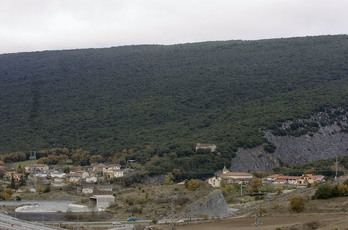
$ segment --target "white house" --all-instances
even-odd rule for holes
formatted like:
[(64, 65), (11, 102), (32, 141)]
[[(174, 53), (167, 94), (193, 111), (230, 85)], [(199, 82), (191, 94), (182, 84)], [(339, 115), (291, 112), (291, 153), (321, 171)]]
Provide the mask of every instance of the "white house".
[(212, 187), (217, 188), (221, 186), (221, 181), (222, 181), (221, 177), (216, 176), (209, 178), (207, 181), (207, 183), (211, 185)]
[(67, 181), (70, 182), (74, 183), (82, 181), (81, 180), (81, 179), (80, 175), (76, 174), (68, 174), (67, 177)]
[(86, 183), (93, 183), (97, 182), (97, 177), (93, 176), (89, 176), (85, 178)]
[(114, 173), (114, 177), (118, 178), (119, 177), (123, 177), (124, 175), (124, 171), (122, 170), (115, 170)]
[(243, 172), (229, 172), (225, 166), (222, 171), (224, 172), (220, 175), (220, 177), (224, 182), (228, 184), (233, 183), (244, 183), (242, 184), (248, 183), (253, 179), (253, 175), (249, 173)]
[(36, 172), (43, 172), (48, 171), (49, 168), (47, 164), (33, 164), (25, 166), (25, 169), (26, 171), (31, 173)]
[(295, 185), (300, 177), (296, 176), (286, 176), (278, 174), (274, 174), (269, 176), (268, 176), (262, 179), (264, 183), (265, 182), (270, 182), (274, 184), (291, 184)]
[(55, 171), (50, 174), (52, 178), (65, 178), (66, 174), (66, 173)]
[(85, 187), (82, 189), (82, 193), (85, 194), (89, 194), (93, 193), (94, 189), (93, 188), (89, 188)]
[(112, 171), (116, 170), (120, 170), (121, 169), (121, 165), (115, 164), (111, 164), (109, 165), (105, 165), (103, 168), (103, 173), (106, 171), (114, 170)]

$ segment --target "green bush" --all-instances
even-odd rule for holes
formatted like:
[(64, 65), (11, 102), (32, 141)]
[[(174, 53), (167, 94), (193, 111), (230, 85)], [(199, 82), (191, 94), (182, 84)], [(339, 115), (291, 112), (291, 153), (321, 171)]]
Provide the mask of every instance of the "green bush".
[(328, 199), (334, 197), (338, 195), (335, 191), (335, 186), (334, 186), (327, 184), (323, 184), (319, 186), (315, 193), (314, 197), (317, 199)]

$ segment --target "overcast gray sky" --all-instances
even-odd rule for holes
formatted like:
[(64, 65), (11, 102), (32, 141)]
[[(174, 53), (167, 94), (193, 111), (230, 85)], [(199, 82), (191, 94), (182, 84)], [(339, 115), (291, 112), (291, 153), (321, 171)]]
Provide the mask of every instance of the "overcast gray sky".
[(204, 41), (241, 39), (245, 40), (335, 34), (348, 34), (348, 0), (0, 0), (0, 53), (11, 53), (15, 52), (83, 48), (93, 48), (137, 44), (172, 44)]

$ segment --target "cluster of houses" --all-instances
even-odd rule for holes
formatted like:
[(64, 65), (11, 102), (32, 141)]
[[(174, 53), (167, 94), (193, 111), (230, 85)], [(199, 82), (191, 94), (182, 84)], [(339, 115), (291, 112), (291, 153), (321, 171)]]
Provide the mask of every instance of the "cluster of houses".
[[(88, 168), (75, 170), (68, 173), (65, 173), (63, 169), (50, 169), (47, 164), (31, 164), (25, 166), (24, 173), (19, 172), (13, 170), (6, 170), (6, 168), (2, 168), (5, 172), (4, 177), (9, 180), (20, 181), (24, 174), (25, 173), (28, 174), (27, 182), (36, 181), (41, 178), (46, 181), (45, 183), (57, 188), (61, 188), (71, 183), (81, 185), (86, 185), (81, 187), (81, 193), (93, 193), (93, 186), (88, 186), (88, 183), (92, 185), (101, 182), (101, 183), (110, 179), (122, 177), (126, 174), (133, 170), (128, 167), (123, 167), (117, 164), (98, 164), (92, 165)], [(99, 190), (109, 191), (111, 186), (106, 186), (98, 185)], [(3, 166), (0, 161), (0, 167)], [(34, 187), (31, 191), (35, 191)]]
[[(275, 174), (262, 178), (262, 183), (268, 183), (276, 185), (280, 185), (284, 184), (293, 185), (303, 186), (304, 185), (320, 183), (325, 181), (323, 175), (319, 175), (305, 174), (301, 176), (287, 176), (280, 174)], [(229, 184), (233, 183), (242, 184), (248, 184), (254, 178), (252, 174), (244, 172), (229, 172), (226, 167), (224, 167), (221, 174), (208, 179), (207, 182), (212, 186), (217, 188), (224, 184)]]
[(279, 184), (283, 184), (302, 185), (314, 184), (324, 182), (325, 180), (323, 175), (316, 175), (308, 174), (304, 174), (301, 176), (287, 176), (280, 174), (273, 174), (262, 179), (263, 182), (266, 183)]

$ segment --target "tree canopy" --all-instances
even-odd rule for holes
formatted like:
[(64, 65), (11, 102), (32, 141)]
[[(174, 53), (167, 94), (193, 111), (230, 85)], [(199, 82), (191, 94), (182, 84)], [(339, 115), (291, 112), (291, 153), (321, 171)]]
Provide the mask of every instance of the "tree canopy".
[[(348, 35), (339, 35), (251, 41), (231, 41), (209, 42), (164, 46), (160, 45), (147, 45), (116, 47), (112, 48), (37, 52), (0, 55), (0, 151), (4, 153), (19, 151), (29, 151), (54, 148), (83, 149), (94, 155), (109, 156), (124, 149), (135, 149), (134, 158), (144, 163), (148, 162), (154, 155), (165, 156), (172, 160), (170, 168), (195, 167), (205, 165), (211, 169), (219, 167), (231, 158), (238, 147), (253, 147), (264, 143), (263, 130), (270, 129), (276, 130), (283, 121), (306, 117), (316, 112), (339, 107), (348, 109)], [(221, 155), (214, 155), (208, 159), (204, 154), (192, 153), (196, 142), (216, 144)], [(158, 162), (150, 167), (154, 169), (159, 165), (164, 169), (166, 162)], [(218, 166), (212, 161), (218, 160)], [(151, 146), (150, 150), (144, 146)]]

